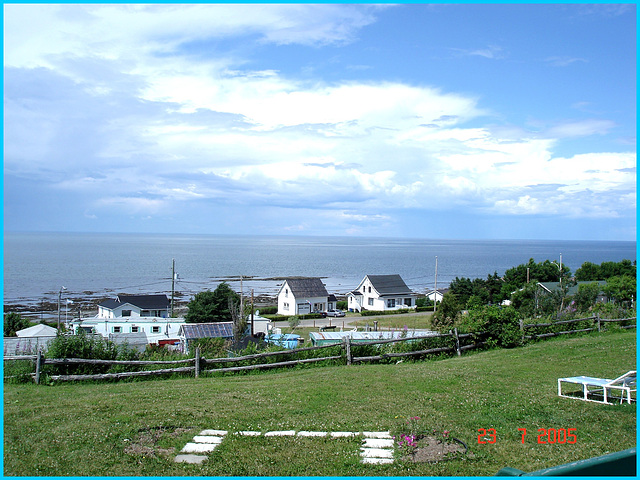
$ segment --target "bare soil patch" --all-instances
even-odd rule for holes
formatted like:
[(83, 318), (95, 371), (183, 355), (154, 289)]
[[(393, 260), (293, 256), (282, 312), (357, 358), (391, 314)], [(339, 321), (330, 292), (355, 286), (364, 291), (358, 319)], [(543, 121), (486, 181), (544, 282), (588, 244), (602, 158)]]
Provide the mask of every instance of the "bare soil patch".
[(124, 453), (137, 456), (151, 457), (162, 456), (169, 456), (175, 453), (175, 448), (161, 448), (157, 445), (165, 438), (176, 438), (193, 429), (191, 428), (186, 428), (170, 426), (162, 426), (158, 427), (152, 427), (140, 429), (137, 436), (126, 445)]
[(443, 442), (438, 438), (430, 436), (426, 436), (418, 439), (416, 451), (410, 456), (403, 458), (406, 460), (412, 461), (416, 463), (427, 462), (433, 463), (445, 460), (449, 460), (460, 457), (466, 453), (468, 458), (473, 455), (467, 452), (467, 448), (462, 442), (458, 441)]

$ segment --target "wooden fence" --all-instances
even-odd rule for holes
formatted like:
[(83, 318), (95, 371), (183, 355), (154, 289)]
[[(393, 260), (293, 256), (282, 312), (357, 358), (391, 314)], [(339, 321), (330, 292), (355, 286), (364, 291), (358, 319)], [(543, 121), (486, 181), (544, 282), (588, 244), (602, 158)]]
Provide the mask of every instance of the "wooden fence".
[[(551, 337), (561, 335), (583, 332), (596, 331), (601, 332), (604, 325), (608, 323), (620, 323), (630, 321), (635, 321), (636, 317), (625, 318), (621, 319), (602, 319), (597, 316), (583, 318), (559, 321), (550, 323), (528, 324), (524, 324), (522, 319), (520, 322), (520, 328), (523, 333), (523, 339), (531, 339)], [(586, 328), (582, 329), (568, 330), (527, 335), (525, 333), (526, 329), (537, 328), (552, 328), (559, 325), (566, 325), (588, 321), (593, 322), (593, 327)], [(624, 325), (620, 327), (626, 329), (637, 327), (634, 323), (633, 325)]]
[[(46, 364), (53, 365), (74, 365), (83, 364), (87, 365), (130, 366), (172, 366), (173, 368), (112, 373), (80, 375), (69, 374), (65, 375), (49, 375), (49, 379), (56, 381), (73, 381), (119, 379), (192, 372), (196, 378), (202, 373), (220, 373), (237, 372), (300, 365), (324, 361), (343, 360), (346, 365), (361, 362), (369, 362), (395, 358), (446, 353), (461, 355), (464, 351), (484, 346), (486, 342), (473, 343), (474, 338), (482, 337), (483, 333), (473, 333), (461, 334), (455, 329), (447, 333), (387, 340), (376, 340), (356, 343), (348, 336), (343, 337), (342, 343), (262, 353), (237, 357), (208, 359), (201, 356), (200, 349), (196, 349), (194, 358), (179, 360), (156, 361), (126, 360), (101, 360), (70, 358), (64, 359), (47, 359), (40, 350), (37, 355), (19, 356), (4, 356), (5, 361), (29, 360), (35, 362), (35, 373), (30, 374), (36, 383), (40, 383), (43, 368)], [(524, 339), (532, 339), (591, 331), (601, 331), (605, 323), (635, 321), (635, 317), (622, 319), (601, 319), (597, 317), (586, 318), (542, 324), (529, 324), (519, 323)], [(451, 341), (449, 346), (402, 352), (386, 352), (375, 355), (357, 357), (352, 354), (352, 348), (359, 346), (368, 346), (415, 341), (448, 337)], [(257, 361), (276, 356), (293, 356), (299, 353), (332, 348), (340, 346), (341, 354), (337, 355), (237, 366), (213, 368), (207, 369), (207, 365), (223, 365), (248, 361)], [(589, 328), (528, 335), (524, 334), (527, 328), (545, 328), (591, 320), (595, 325)], [(635, 328), (635, 324), (622, 326), (622, 328)], [(467, 340), (472, 342), (464, 345)]]

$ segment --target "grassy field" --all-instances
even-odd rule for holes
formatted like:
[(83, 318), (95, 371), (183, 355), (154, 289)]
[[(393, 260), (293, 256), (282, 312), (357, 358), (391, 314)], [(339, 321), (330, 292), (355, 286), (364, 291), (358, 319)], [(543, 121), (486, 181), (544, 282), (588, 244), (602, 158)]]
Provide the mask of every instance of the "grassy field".
[[(365, 476), (488, 476), (507, 466), (530, 471), (636, 446), (636, 405), (603, 405), (556, 397), (556, 380), (562, 376), (585, 375), (612, 378), (636, 367), (636, 334), (632, 331), (551, 340), (512, 350), (495, 350), (435, 361), (389, 365), (360, 365), (282, 370), (239, 376), (188, 378), (132, 382), (46, 386), (6, 384), (4, 388), (4, 474), (8, 476), (283, 476), (288, 475)], [(228, 436), (203, 465), (176, 464), (173, 459), (182, 447), (203, 429), (248, 430), (378, 431), (391, 429), (413, 416), (420, 416), (430, 427), (450, 430), (452, 435), (466, 442), (472, 455), (438, 464), (397, 462), (392, 465), (366, 465), (359, 462), (359, 439), (246, 437)], [(576, 428), (576, 444), (538, 444), (538, 428)], [(495, 428), (498, 436), (494, 444), (478, 444), (479, 428)], [(520, 428), (528, 429), (523, 443)]]

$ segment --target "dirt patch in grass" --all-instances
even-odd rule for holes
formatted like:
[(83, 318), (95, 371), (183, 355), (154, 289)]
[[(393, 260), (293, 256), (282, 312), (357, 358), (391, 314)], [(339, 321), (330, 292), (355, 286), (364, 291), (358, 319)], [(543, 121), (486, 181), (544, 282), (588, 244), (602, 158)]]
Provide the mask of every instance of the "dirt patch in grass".
[(458, 441), (454, 441), (443, 443), (441, 440), (431, 436), (425, 436), (418, 440), (415, 452), (410, 456), (405, 457), (405, 459), (417, 463), (427, 462), (432, 463), (439, 462), (445, 460), (450, 460), (461, 456), (467, 454), (467, 457), (472, 457), (472, 453), (467, 453), (467, 449), (463, 443)]
[(158, 445), (162, 440), (174, 438), (178, 437), (192, 430), (194, 428), (187, 428), (171, 426), (160, 426), (158, 427), (150, 427), (139, 430), (137, 435), (133, 440), (125, 439), (127, 444), (123, 452), (130, 455), (148, 457), (165, 456), (169, 456), (175, 453), (175, 448), (171, 447), (167, 448), (162, 448)]

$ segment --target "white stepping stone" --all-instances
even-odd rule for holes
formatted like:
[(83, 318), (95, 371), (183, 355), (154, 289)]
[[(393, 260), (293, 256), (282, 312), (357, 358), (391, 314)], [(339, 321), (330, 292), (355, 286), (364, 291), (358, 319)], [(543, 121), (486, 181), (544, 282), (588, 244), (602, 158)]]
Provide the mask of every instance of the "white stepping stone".
[(228, 432), (229, 431), (223, 430), (204, 430), (198, 435), (207, 436), (225, 436)]
[(363, 458), (361, 463), (370, 464), (391, 464), (393, 463), (393, 459), (387, 458)]
[(394, 448), (394, 441), (395, 440), (391, 439), (367, 438), (363, 440), (363, 446), (370, 448)]
[(299, 431), (297, 435), (299, 436), (310, 437), (323, 437), (327, 436), (327, 432), (305, 431)]
[(216, 448), (217, 444), (213, 444), (195, 443), (190, 442), (183, 448), (181, 452), (186, 453), (210, 453)]
[(261, 434), (261, 432), (255, 431), (241, 431), (236, 433), (236, 434), (242, 436), (260, 436)]
[(368, 438), (392, 438), (389, 431), (386, 432), (363, 432), (363, 435)]
[(331, 432), (330, 436), (335, 438), (346, 437), (354, 437), (358, 435), (358, 433), (356, 432)]
[(372, 448), (361, 448), (361, 456), (365, 458), (393, 458), (393, 450), (386, 449)]
[(290, 430), (288, 431), (274, 431), (265, 433), (265, 436), (294, 436), (295, 434), (295, 430)]
[(207, 456), (188, 454), (186, 455), (177, 455), (174, 460), (177, 463), (202, 464), (208, 458)]
[(215, 436), (205, 436), (199, 435), (194, 437), (193, 441), (196, 443), (213, 444), (221, 444), (224, 438), (223, 437)]

